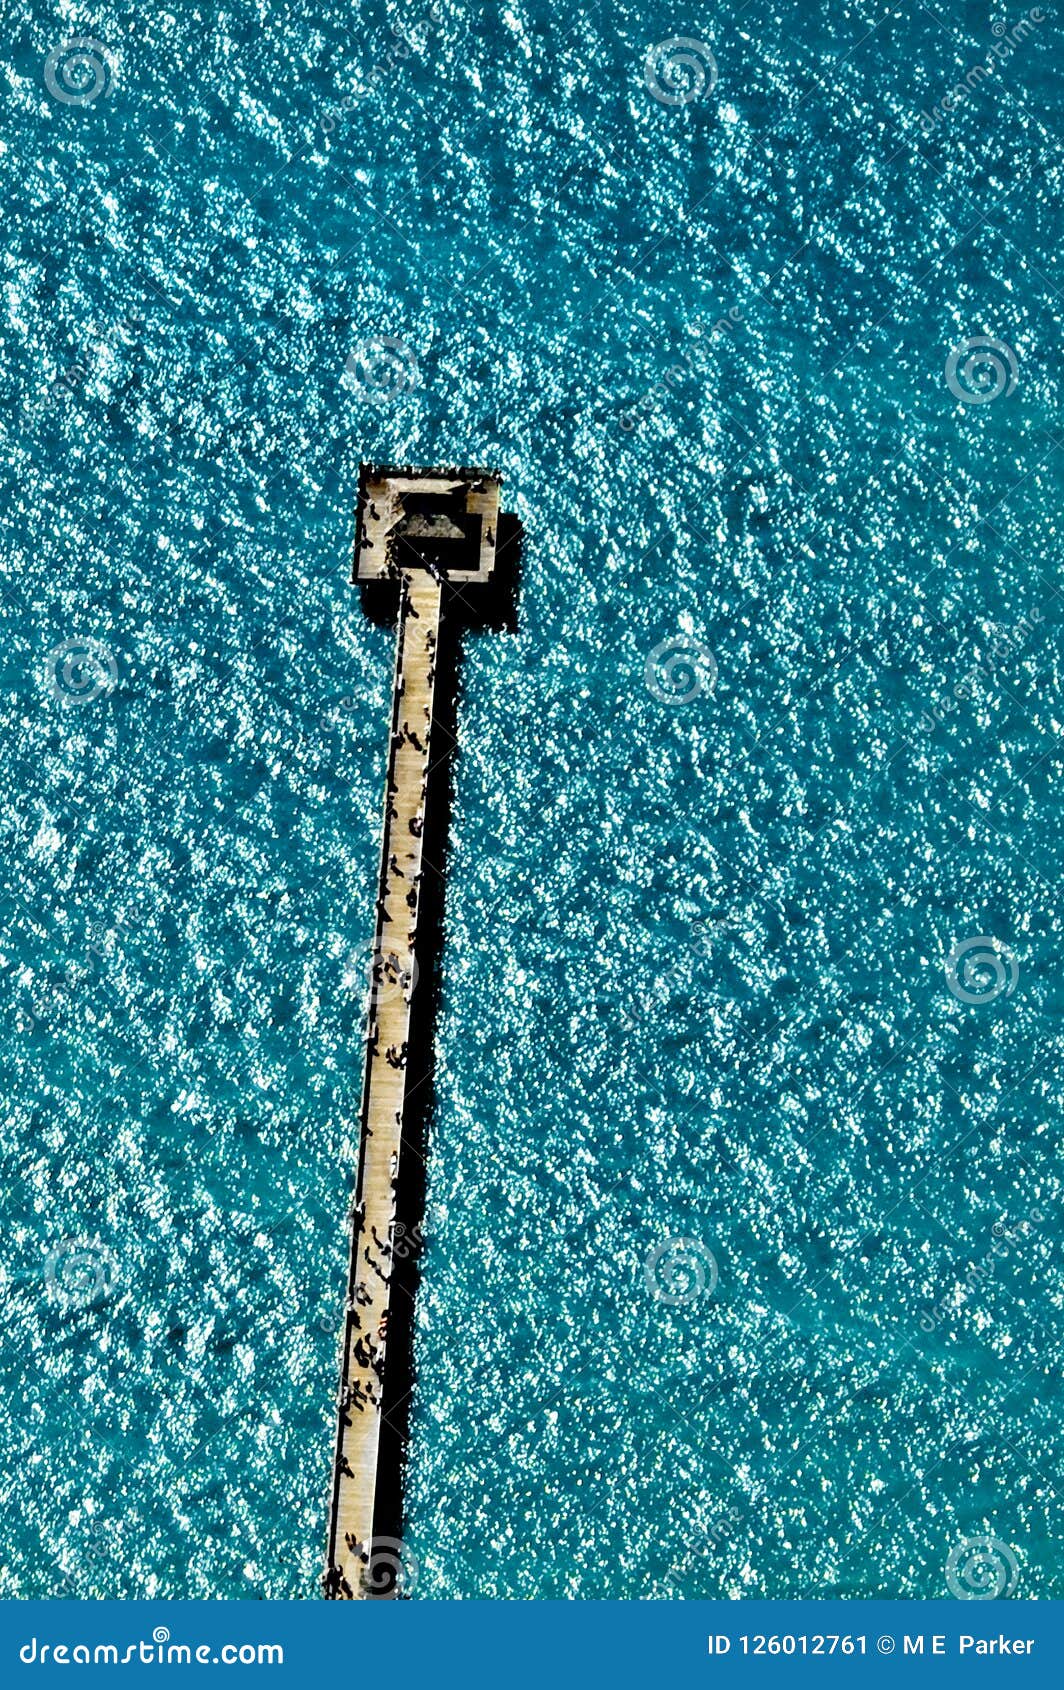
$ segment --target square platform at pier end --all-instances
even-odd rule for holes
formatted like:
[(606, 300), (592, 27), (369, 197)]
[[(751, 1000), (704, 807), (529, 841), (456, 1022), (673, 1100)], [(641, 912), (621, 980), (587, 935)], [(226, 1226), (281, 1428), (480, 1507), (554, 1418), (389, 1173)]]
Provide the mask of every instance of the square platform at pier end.
[(425, 569), (453, 584), (490, 582), (495, 565), (500, 503), (500, 477), (479, 469), (436, 469), (396, 468), (368, 465), (361, 468), (354, 567), (354, 580), (365, 583), (386, 581), (411, 568)]

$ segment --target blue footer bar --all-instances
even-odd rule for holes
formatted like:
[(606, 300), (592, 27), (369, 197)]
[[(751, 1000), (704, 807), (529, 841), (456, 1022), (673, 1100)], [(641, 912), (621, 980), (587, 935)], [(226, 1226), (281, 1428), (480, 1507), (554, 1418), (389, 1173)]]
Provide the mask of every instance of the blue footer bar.
[(277, 1685), (312, 1683), (324, 1690), (323, 1674), (345, 1690), (374, 1690), (397, 1682), (406, 1690), (499, 1690), (614, 1685), (646, 1690), (662, 1685), (721, 1686), (879, 1685), (1057, 1683), (1064, 1646), (1064, 1602), (972, 1601), (926, 1602), (539, 1602), (517, 1603), (402, 1601), (338, 1604), (322, 1602), (11, 1602), (0, 1604), (0, 1686), (55, 1679), (168, 1682), (215, 1677), (260, 1678)]

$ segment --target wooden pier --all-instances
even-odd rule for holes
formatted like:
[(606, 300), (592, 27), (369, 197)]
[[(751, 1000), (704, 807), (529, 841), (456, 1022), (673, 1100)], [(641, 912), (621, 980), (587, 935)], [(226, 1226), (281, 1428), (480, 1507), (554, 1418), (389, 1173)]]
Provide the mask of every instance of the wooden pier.
[(496, 565), (500, 482), (487, 472), (366, 469), (361, 474), (354, 574), (369, 606), (390, 598), (398, 623), (374, 945), (371, 960), (359, 1151), (332, 1499), (324, 1590), (331, 1599), (402, 1595), (402, 1565), (394, 1518), (381, 1519), (381, 1493), (398, 1494), (399, 1474), (382, 1471), (382, 1462), (399, 1460), (397, 1439), (381, 1439), (389, 1402), (387, 1358), (397, 1252), (404, 1224), (397, 1207), (411, 1094), (425, 1076), (412, 1074), (411, 1052), (432, 1030), (414, 1024), (431, 1011), (430, 981), (418, 978), (431, 963), (425, 944), (426, 873), (438, 878), (439, 866), (427, 860), (424, 848), (434, 786), (431, 770), (450, 750), (450, 735), (438, 722), (437, 678), (453, 671), (441, 662), (441, 639), (453, 639), (462, 609), (490, 586)]

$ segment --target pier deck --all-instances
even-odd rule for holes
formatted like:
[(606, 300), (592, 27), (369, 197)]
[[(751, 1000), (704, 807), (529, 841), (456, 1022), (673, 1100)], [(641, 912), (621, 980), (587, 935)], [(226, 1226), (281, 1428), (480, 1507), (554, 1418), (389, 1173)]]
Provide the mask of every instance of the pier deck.
[(417, 978), (417, 930), (426, 793), (433, 718), (435, 667), (441, 600), (441, 583), (422, 569), (403, 573), (375, 942), (371, 965), (370, 1012), (362, 1109), (360, 1165), (353, 1220), (352, 1270), (345, 1333), (345, 1358), (341, 1389), (341, 1423), (329, 1558), (339, 1596), (373, 1595), (376, 1582), (371, 1570), (390, 1283), (395, 1238), (397, 1177), (402, 1143), (412, 996)]
[[(496, 560), (499, 501), (499, 478), (480, 470), (364, 469), (361, 476), (354, 576), (365, 592), (398, 601), (398, 626), (374, 945), (371, 964), (358, 1171), (355, 1194), (334, 1475), (324, 1587), (326, 1597), (346, 1599), (402, 1595), (401, 1543), (383, 1534), (396, 1528), (382, 1497), (398, 1493), (399, 1439), (390, 1413), (386, 1443), (381, 1445), (385, 1404), (396, 1407), (396, 1368), (392, 1367), (386, 1396), (386, 1359), (399, 1220), (397, 1215), (404, 1136), (425, 1095), (409, 1100), (420, 1084), (411, 1057), (432, 1034), (428, 1023), (431, 993), (418, 988), (419, 963), (432, 953), (424, 932), (430, 903), (424, 883), (424, 846), (432, 767), (445, 768), (449, 738), (437, 696), (441, 633), (444, 603), (448, 605), (448, 624), (479, 595), (490, 592)], [(434, 822), (446, 819), (438, 790), (432, 804)], [(441, 886), (429, 887), (438, 909)], [(444, 742), (433, 754), (434, 732)]]

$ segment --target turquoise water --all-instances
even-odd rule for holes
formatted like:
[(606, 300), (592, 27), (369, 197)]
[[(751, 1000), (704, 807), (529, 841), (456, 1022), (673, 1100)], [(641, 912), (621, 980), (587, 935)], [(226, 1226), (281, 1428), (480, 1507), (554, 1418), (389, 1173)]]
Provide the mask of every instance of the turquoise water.
[(8, 37), (4, 358), (2, 983), (5, 1025), (2, 1595), (315, 1596), (321, 1562), (392, 642), (365, 620), (347, 578), (359, 460), (493, 463), (527, 529), (520, 631), (467, 642), (409, 1477), (408, 1582), (414, 1597), (943, 1595), (957, 1584), (1029, 1598), (1063, 1594), (1057, 1500), (1062, 1446), (1060, 1089), (1059, 544), (1060, 111), (1050, 73), (1059, 25), (978, 6), (735, 7), (680, 15), (637, 4), (342, 7), (94, 13), (94, 50), (65, 72), (60, 13), (32, 4)]

